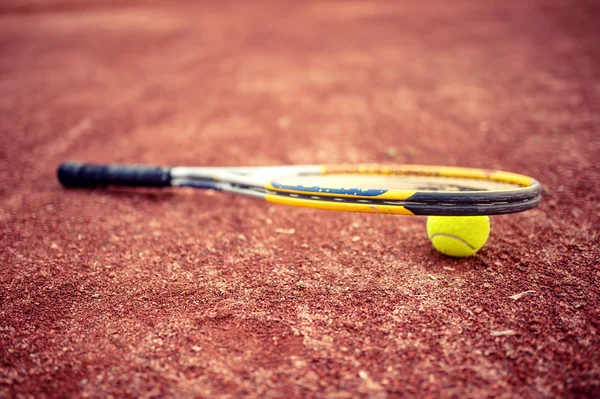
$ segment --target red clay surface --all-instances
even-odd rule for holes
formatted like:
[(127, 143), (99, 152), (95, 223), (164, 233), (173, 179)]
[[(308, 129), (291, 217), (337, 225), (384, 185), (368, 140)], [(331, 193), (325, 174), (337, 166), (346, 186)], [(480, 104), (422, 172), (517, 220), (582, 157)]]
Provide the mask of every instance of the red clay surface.
[[(176, 2), (171, 2), (5, 1), (0, 9), (0, 262), (0, 397), (210, 397), (461, 397), (600, 397), (600, 278), (598, 236), (600, 213), (600, 54), (597, 3), (576, 1), (374, 2)], [(99, 162), (129, 162), (168, 165), (265, 165), (346, 162), (396, 162), (498, 168), (536, 176), (545, 186), (545, 198), (538, 210), (495, 218), (488, 245), (472, 259), (453, 260), (436, 253), (428, 241), (423, 218), (349, 214), (283, 207), (225, 194), (187, 190), (64, 190), (55, 179), (56, 166), (66, 159)], [(517, 300), (510, 296), (532, 290)]]

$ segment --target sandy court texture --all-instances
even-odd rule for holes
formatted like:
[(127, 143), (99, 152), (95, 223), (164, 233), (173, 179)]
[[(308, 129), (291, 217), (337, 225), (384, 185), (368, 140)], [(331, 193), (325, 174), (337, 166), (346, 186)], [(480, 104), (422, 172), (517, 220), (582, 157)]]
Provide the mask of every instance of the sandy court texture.
[[(600, 147), (600, 7), (593, 1), (410, 1), (218, 2), (9, 0), (0, 6), (0, 397), (313, 397), (336, 398), (365, 397), (600, 397), (599, 293)], [(424, 218), (350, 214), (285, 207), (211, 191), (118, 189), (64, 190), (55, 179), (56, 165), (67, 159), (95, 162), (127, 162), (166, 165), (265, 165), (350, 162), (385, 162), (454, 165), (504, 169), (534, 176), (544, 184), (544, 201), (537, 210), (492, 218), (492, 234), (486, 247), (474, 257), (455, 261), (436, 253), (426, 237)]]

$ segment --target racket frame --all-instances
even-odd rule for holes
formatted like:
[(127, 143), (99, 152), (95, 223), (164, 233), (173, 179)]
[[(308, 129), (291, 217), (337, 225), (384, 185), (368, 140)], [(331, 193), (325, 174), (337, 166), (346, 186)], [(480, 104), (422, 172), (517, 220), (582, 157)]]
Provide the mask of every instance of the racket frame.
[[(144, 165), (94, 165), (67, 162), (59, 166), (58, 178), (66, 187), (90, 187), (98, 185), (144, 186), (151, 187), (184, 186), (207, 189), (212, 189), (264, 199), (272, 203), (331, 210), (355, 212), (384, 213), (410, 215), (453, 215), (458, 216), (487, 215), (520, 212), (536, 207), (541, 200), (541, 186), (537, 180), (524, 175), (502, 171), (472, 168), (420, 165), (346, 164), (334, 165), (311, 165), (244, 167), (159, 167)], [(506, 189), (498, 189), (466, 191), (403, 189), (387, 189), (379, 187), (360, 188), (293, 184), (285, 183), (286, 178), (327, 175), (404, 176), (441, 179), (452, 178), (507, 184), (514, 186)]]
[[(176, 167), (171, 169), (172, 185), (214, 189), (254, 197), (263, 198), (269, 202), (295, 206), (351, 212), (385, 213), (409, 215), (478, 215), (501, 214), (519, 212), (533, 208), (541, 202), (541, 186), (535, 179), (521, 174), (494, 170), (456, 167), (441, 167), (422, 165), (392, 165), (363, 164), (359, 165), (303, 165), (276, 167), (216, 167), (212, 168), (198, 167)], [(341, 188), (296, 185), (292, 186), (279, 183), (278, 178), (295, 176), (332, 175), (336, 174), (381, 175), (392, 175), (471, 179), (504, 183), (515, 185), (519, 188), (461, 192), (453, 191), (428, 191), (369, 188)]]

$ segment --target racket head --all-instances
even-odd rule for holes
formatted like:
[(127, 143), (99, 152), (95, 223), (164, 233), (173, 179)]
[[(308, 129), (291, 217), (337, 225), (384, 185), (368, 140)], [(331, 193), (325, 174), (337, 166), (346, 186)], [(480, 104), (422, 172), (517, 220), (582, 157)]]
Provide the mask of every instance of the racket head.
[(320, 167), (318, 174), (299, 169), (297, 174), (282, 175), (272, 178), (265, 186), (267, 192), (266, 199), (271, 202), (307, 207), (345, 211), (404, 214), (409, 215), (450, 215), (459, 216), (488, 215), (520, 212), (536, 207), (541, 200), (541, 185), (534, 179), (525, 175), (495, 170), (457, 167), (418, 165), (396, 165), (362, 164), (360, 165), (325, 165)]

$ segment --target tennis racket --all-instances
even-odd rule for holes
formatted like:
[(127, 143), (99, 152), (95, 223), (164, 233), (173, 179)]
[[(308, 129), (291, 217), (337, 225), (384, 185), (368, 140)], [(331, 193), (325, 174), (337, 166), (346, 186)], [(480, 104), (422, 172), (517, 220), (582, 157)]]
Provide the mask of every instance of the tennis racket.
[(276, 166), (268, 167), (161, 167), (145, 165), (133, 165), (111, 164), (103, 165), (66, 162), (58, 167), (58, 178), (65, 187), (123, 186), (164, 187), (191, 187), (201, 189), (212, 189), (264, 199), (272, 203), (337, 211), (409, 215), (439, 215), (466, 216), (504, 214), (525, 211), (535, 207), (541, 202), (541, 187), (538, 181), (528, 176), (502, 171), (457, 167), (406, 165), (365, 164)]

